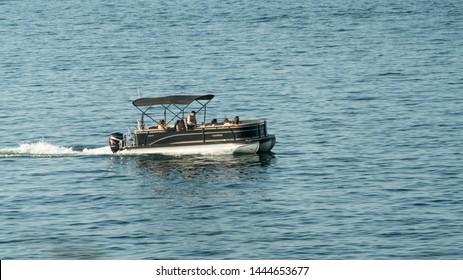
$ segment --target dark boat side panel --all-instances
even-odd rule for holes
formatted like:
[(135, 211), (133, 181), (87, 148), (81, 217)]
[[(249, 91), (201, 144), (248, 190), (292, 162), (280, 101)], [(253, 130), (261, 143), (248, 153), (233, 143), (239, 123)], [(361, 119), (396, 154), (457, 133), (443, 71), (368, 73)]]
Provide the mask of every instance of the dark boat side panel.
[(174, 145), (175, 146), (184, 145), (201, 144), (218, 143), (255, 140), (258, 140), (266, 137), (266, 125), (265, 121), (262, 121), (244, 125), (226, 127), (222, 126), (201, 128), (198, 128), (192, 131), (172, 131), (174, 130), (160, 131), (154, 130), (138, 131), (135, 136), (135, 146), (139, 147), (166, 146)]

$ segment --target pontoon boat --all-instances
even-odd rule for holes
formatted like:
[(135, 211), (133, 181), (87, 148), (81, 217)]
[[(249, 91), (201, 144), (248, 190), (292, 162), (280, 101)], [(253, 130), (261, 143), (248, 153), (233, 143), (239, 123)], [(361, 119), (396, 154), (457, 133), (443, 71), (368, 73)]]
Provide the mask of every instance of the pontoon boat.
[[(276, 143), (275, 136), (267, 133), (267, 124), (265, 120), (244, 120), (234, 124), (217, 123), (217, 124), (206, 123), (206, 107), (215, 95), (203, 95), (193, 96), (178, 95), (154, 98), (140, 98), (132, 102), (135, 107), (141, 111), (141, 118), (133, 132), (129, 129), (126, 135), (119, 132), (110, 134), (109, 144), (113, 153), (118, 152), (132, 154), (157, 154), (174, 153), (185, 154), (206, 153), (211, 150), (235, 153), (269, 153)], [(186, 124), (185, 111), (191, 104), (201, 107), (196, 111), (196, 116), (203, 115), (203, 124), (189, 129)], [(159, 115), (163, 112), (163, 123), (153, 117), (156, 107)], [(152, 122), (153, 126), (146, 126), (145, 122)]]

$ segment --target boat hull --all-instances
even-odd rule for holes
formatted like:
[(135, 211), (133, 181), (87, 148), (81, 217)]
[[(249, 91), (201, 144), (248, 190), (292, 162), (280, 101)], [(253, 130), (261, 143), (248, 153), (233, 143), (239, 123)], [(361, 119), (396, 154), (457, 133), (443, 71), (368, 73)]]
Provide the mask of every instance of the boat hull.
[(127, 147), (119, 152), (122, 154), (132, 155), (151, 154), (179, 155), (198, 154), (215, 154), (213, 155), (222, 154), (251, 154), (259, 152), (260, 142), (256, 141), (251, 143), (228, 143), (218, 144), (196, 145), (179, 146), (157, 147)]
[(259, 148), (257, 152), (260, 153), (266, 153), (270, 152), (275, 145), (276, 143), (276, 139), (274, 135), (270, 135), (260, 140), (259, 143)]

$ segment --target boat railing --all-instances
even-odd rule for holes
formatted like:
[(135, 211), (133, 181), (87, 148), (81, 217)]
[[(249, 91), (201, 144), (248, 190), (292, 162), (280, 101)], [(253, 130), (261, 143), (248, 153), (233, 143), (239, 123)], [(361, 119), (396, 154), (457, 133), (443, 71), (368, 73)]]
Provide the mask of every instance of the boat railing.
[[(266, 122), (265, 120), (247, 120), (243, 121), (239, 124), (234, 124), (227, 126), (222, 123), (217, 125), (202, 125), (198, 126), (195, 130), (205, 130), (203, 129), (210, 130), (214, 130), (221, 129), (225, 128), (238, 129), (258, 124), (260, 126), (265, 126)], [(165, 130), (160, 130), (156, 127), (158, 126), (146, 127), (146, 126), (141, 129), (139, 128), (134, 131), (136, 134), (139, 133), (154, 133), (177, 132), (185, 132), (185, 130), (175, 130), (175, 129), (173, 125), (168, 125)]]

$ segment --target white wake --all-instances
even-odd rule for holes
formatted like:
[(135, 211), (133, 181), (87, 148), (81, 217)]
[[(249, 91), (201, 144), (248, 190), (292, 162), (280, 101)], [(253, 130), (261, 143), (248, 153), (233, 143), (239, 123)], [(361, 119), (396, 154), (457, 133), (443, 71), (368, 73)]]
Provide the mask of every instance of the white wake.
[(194, 155), (204, 155), (208, 156), (227, 155), (237, 153), (255, 153), (258, 147), (259, 146), (236, 144), (223, 144), (203, 146), (200, 145), (196, 146), (170, 148), (166, 147), (162, 148), (155, 148), (124, 150), (113, 154), (109, 146), (93, 148), (82, 148), (60, 146), (49, 143), (42, 139), (41, 141), (29, 143), (23, 143), (16, 147), (8, 147), (0, 148), (0, 158), (19, 157), (56, 157), (79, 156), (120, 155), (120, 156), (129, 155), (152, 154), (159, 154), (171, 156)]
[(109, 146), (96, 148), (85, 148), (82, 150), (76, 150), (72, 147), (67, 147), (54, 145), (42, 140), (42, 141), (30, 143), (23, 143), (16, 147), (12, 147), (0, 148), (0, 157), (12, 157), (19, 156), (28, 157), (26, 156), (35, 157), (33, 156), (42, 157), (56, 157), (73, 156), (96, 155), (108, 155), (112, 154)]

